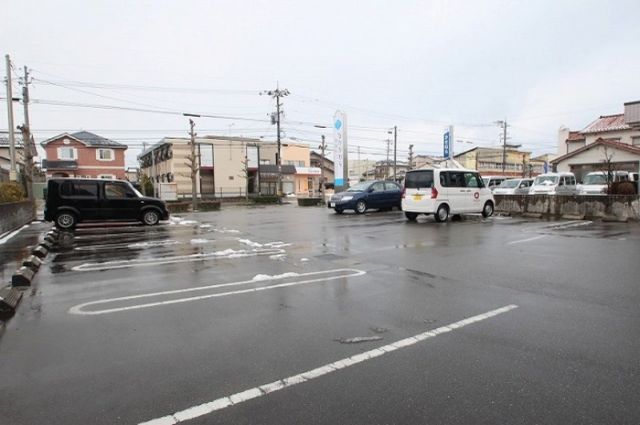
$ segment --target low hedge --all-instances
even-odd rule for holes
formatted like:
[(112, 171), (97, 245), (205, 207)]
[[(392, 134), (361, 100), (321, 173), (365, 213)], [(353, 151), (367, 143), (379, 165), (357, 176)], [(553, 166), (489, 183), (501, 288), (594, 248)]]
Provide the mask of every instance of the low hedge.
[(274, 195), (262, 195), (252, 198), (252, 199), (255, 203), (262, 204), (274, 204), (279, 203), (280, 199), (278, 196)]
[(308, 198), (298, 198), (298, 206), (303, 206), (301, 207), (308, 206), (317, 206), (321, 204), (322, 203), (322, 199), (318, 197), (315, 198), (312, 197)]
[(220, 210), (220, 201), (199, 201), (197, 207), (199, 211), (216, 211)]
[(170, 212), (171, 213), (175, 213), (188, 212), (190, 208), (192, 202), (174, 201), (172, 202), (167, 202), (167, 208)]

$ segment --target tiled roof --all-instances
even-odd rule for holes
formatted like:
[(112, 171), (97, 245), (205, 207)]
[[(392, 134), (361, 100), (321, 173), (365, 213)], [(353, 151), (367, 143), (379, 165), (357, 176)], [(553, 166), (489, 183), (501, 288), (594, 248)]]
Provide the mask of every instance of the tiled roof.
[(40, 145), (44, 146), (51, 142), (58, 140), (65, 137), (70, 137), (75, 139), (81, 142), (90, 147), (97, 147), (95, 148), (103, 147), (127, 149), (127, 146), (118, 142), (111, 140), (90, 132), (86, 131), (80, 131), (73, 133), (64, 133), (43, 141)]
[[(0, 146), (9, 146), (9, 139), (8, 135), (1, 135), (0, 138)], [(15, 140), (16, 146), (22, 147), (22, 136), (17, 134), (15, 136)]]
[(568, 138), (565, 140), (569, 142), (578, 141), (583, 141), (585, 140), (585, 136), (578, 131), (570, 131)]
[(637, 154), (640, 158), (640, 147), (638, 147), (623, 143), (617, 141), (613, 139), (606, 139), (598, 138), (596, 141), (588, 145), (584, 146), (569, 153), (556, 158), (551, 161), (554, 164), (579, 154), (594, 147), (601, 145), (605, 145), (608, 146), (635, 154)]
[(624, 114), (617, 114), (613, 115), (601, 116), (591, 123), (584, 129), (580, 133), (586, 134), (587, 133), (596, 133), (601, 132), (621, 130), (626, 130), (631, 128), (625, 123)]

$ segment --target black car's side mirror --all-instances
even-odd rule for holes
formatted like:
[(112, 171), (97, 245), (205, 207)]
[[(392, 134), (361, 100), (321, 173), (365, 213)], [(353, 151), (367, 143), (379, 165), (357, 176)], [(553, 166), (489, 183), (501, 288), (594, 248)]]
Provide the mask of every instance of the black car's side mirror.
[(368, 188), (367, 193), (370, 193), (374, 192), (374, 188), (373, 187), (369, 187), (371, 188)]

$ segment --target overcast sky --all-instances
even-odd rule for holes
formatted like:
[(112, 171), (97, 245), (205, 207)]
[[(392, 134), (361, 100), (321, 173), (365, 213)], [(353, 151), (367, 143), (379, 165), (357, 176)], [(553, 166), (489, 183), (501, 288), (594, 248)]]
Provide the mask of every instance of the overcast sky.
[[(143, 142), (154, 143), (164, 136), (187, 136), (188, 120), (177, 114), (89, 108), (95, 105), (220, 115), (236, 119), (196, 118), (198, 134), (226, 134), (275, 139), (275, 128), (267, 122), (275, 101), (258, 93), (279, 86), (292, 92), (284, 101), (286, 136), (304, 140), (315, 148), (322, 132), (311, 124), (329, 125), (336, 108), (348, 113), (350, 156), (354, 158), (359, 145), (362, 158), (384, 159), (388, 127), (398, 125), (398, 159), (405, 159), (410, 142), (417, 153), (441, 154), (443, 127), (454, 124), (457, 152), (477, 146), (496, 146), (500, 129), (493, 122), (503, 119), (510, 121), (509, 140), (537, 154), (556, 152), (557, 129), (562, 125), (579, 130), (600, 115), (623, 112), (623, 102), (640, 99), (640, 1), (329, 1), (159, 1), (60, 1), (4, 0), (0, 38), (0, 53), (10, 54), (18, 74), (25, 64), (32, 70), (31, 96), (36, 101), (71, 102), (75, 107), (37, 103), (31, 105), (32, 127), (38, 142), (64, 131), (88, 130), (130, 145), (128, 163), (132, 166)], [(7, 130), (5, 100), (0, 108), (0, 130)], [(15, 103), (16, 124), (22, 123), (22, 106)]]

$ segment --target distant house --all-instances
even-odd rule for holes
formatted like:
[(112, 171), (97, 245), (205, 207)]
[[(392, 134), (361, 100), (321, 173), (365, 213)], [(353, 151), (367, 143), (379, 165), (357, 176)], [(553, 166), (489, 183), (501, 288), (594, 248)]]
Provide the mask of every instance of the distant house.
[[(2, 134), (0, 137), (0, 181), (8, 181), (11, 160), (10, 159), (10, 147), (8, 135)], [(22, 168), (24, 162), (23, 159), (23, 154), (22, 139), (20, 135), (16, 135), (15, 139), (16, 161), (16, 167), (18, 170)]]
[(583, 129), (579, 131), (573, 131), (564, 127), (559, 130), (558, 143), (558, 157), (551, 161), (555, 170), (560, 171), (570, 171), (574, 173), (579, 181), (589, 172), (602, 170), (610, 165), (614, 170), (638, 172), (640, 165), (640, 101), (624, 103), (625, 113), (601, 116), (590, 123)]
[(46, 157), (42, 162), (42, 167), (46, 172), (46, 177), (74, 177), (97, 178), (110, 178), (125, 179), (125, 161), (124, 157), (127, 146), (86, 131), (72, 133), (64, 133), (44, 141), (40, 144), (45, 149)]
[[(334, 181), (334, 162), (325, 155), (323, 163), (321, 154), (311, 150), (310, 155), (310, 166), (317, 168), (322, 168), (322, 176), (323, 174), (325, 184), (333, 185)], [(322, 163), (325, 166), (321, 166)]]

